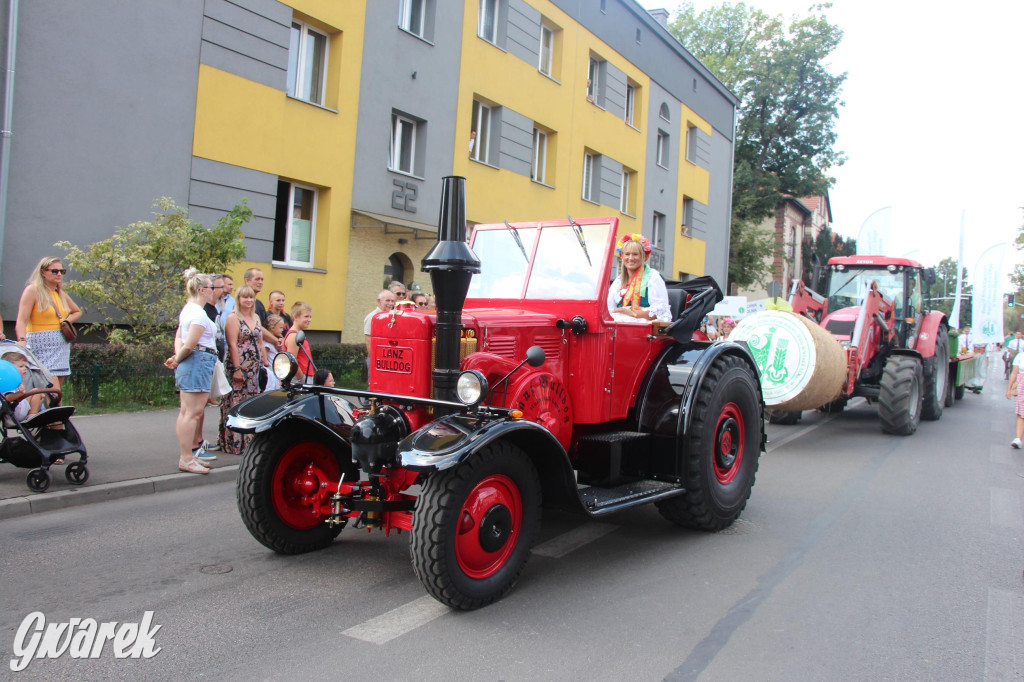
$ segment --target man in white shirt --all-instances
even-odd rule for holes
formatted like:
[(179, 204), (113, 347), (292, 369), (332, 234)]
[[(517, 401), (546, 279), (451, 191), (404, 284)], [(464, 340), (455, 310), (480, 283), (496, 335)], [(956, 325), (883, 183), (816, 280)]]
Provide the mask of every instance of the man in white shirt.
[(1024, 335), (1020, 330), (1014, 333), (1014, 338), (1007, 342), (1004, 350), (1003, 357), (1005, 366), (1004, 379), (1009, 378), (1015, 357), (1022, 351), (1024, 351)]

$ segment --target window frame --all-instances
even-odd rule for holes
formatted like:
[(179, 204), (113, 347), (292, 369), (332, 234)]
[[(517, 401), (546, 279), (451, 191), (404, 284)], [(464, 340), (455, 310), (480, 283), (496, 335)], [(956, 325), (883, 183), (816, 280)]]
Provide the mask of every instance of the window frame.
[(585, 151), (584, 158), (583, 178), (582, 187), (582, 199), (589, 202), (596, 203), (593, 198), (593, 178), (595, 155)]
[[(420, 38), (425, 39), (427, 2), (424, 0), (399, 0), (399, 12), (398, 27), (405, 31)], [(412, 25), (414, 7), (419, 7), (419, 26), (417, 31)]]
[(531, 169), (531, 180), (546, 185), (547, 150), (548, 136), (548, 132), (535, 127), (533, 129), (533, 143)]
[(656, 162), (658, 166), (667, 169), (669, 168), (669, 154), (670, 134), (660, 129), (658, 131), (656, 147)]
[[(555, 42), (555, 32), (552, 27), (542, 22), (540, 25), (540, 35), (538, 65), (538, 71), (549, 78), (552, 77), (552, 73), (554, 64)], [(549, 43), (547, 49), (547, 67), (545, 71), (545, 35), (549, 36)]]
[(696, 126), (688, 125), (686, 133), (687, 134), (686, 147), (686, 161), (696, 165), (698, 156), (697, 151), (697, 130)]
[(587, 100), (592, 103), (597, 104), (598, 90), (598, 83), (600, 76), (600, 61), (591, 54), (588, 63), (587, 90)]
[(653, 211), (652, 220), (651, 242), (652, 248), (663, 249), (666, 237), (666, 215), (657, 211)]
[[(286, 91), (289, 96), (319, 106), (325, 106), (327, 78), (327, 73), (329, 62), (330, 36), (326, 33), (305, 22), (293, 18), (291, 22), (290, 31), (288, 67), (286, 74)], [(310, 84), (306, 80), (312, 81), (311, 74), (307, 75), (307, 57), (309, 34), (314, 34), (323, 39), (323, 52), (319, 63), (320, 75), (320, 81), (317, 85), (318, 93), (318, 100), (312, 97), (313, 89), (309, 87), (310, 97), (303, 96), (304, 92)], [(293, 46), (292, 32), (298, 29), (298, 39)]]
[[(498, 33), (500, 10), (500, 0), (480, 0), (478, 7), (478, 17), (477, 36), (494, 45), (498, 45)], [(485, 25), (485, 19), (489, 9), (492, 13), (491, 20), (491, 37), (484, 35)]]
[[(319, 195), (319, 189), (312, 186), (285, 180), (279, 181), (289, 186), (285, 213), (286, 223), (284, 227), (283, 259), (273, 261), (273, 263), (292, 267), (309, 268), (314, 267)], [(293, 215), (295, 204), (296, 189), (310, 192), (312, 199), (309, 239), (309, 261), (296, 260), (292, 258), (293, 232)]]
[[(392, 111), (391, 140), (389, 155), (388, 170), (414, 176), (416, 167), (416, 147), (419, 122), (408, 116)], [(410, 124), (412, 133), (409, 142), (409, 169), (401, 168), (401, 159), (403, 149), (401, 131), (404, 124)]]
[(620, 184), (620, 199), (619, 212), (631, 216), (629, 203), (631, 184), (631, 173), (624, 168), (621, 175)]
[(628, 125), (633, 126), (635, 125), (635, 108), (636, 88), (637, 87), (627, 81), (626, 87), (624, 120)]
[[(478, 99), (473, 99), (473, 110), (471, 118), (471, 131), (477, 134), (473, 148), (470, 154), (470, 158), (475, 161), (490, 165), (490, 148), (494, 107)], [(484, 119), (486, 112), (486, 122)]]

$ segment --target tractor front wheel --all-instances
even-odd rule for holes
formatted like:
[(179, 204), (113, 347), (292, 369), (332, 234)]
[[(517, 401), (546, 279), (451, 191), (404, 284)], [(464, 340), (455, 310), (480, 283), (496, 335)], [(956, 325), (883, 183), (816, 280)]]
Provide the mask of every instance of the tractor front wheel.
[(912, 435), (916, 430), (920, 421), (923, 398), (922, 386), (923, 382), (921, 363), (917, 357), (900, 355), (892, 355), (886, 361), (880, 386), (879, 405), (879, 413), (883, 432), (899, 435)]
[(921, 415), (923, 419), (935, 421), (941, 418), (947, 394), (949, 358), (948, 331), (945, 326), (940, 326), (935, 339), (935, 353), (932, 357), (924, 359), (923, 364), (924, 385), (922, 409)]
[(689, 528), (707, 531), (716, 531), (726, 528), (739, 517), (750, 495), (758, 465), (763, 430), (761, 397), (757, 376), (747, 364), (736, 356), (721, 356), (712, 363), (697, 395), (693, 416), (683, 442), (683, 485), (687, 491), (682, 495), (655, 503), (662, 516), (671, 522)]
[(416, 507), (410, 545), (411, 560), (416, 574), (430, 595), (450, 607), (465, 610), (480, 608), (501, 598), (514, 586), (527, 561), (540, 516), (541, 488), (537, 473), (528, 456), (519, 448), (507, 442), (496, 442), (482, 448), (457, 466), (430, 475), (425, 481)]
[(301, 440), (292, 429), (279, 429), (256, 435), (244, 451), (238, 471), (237, 502), (242, 519), (249, 532), (262, 544), (280, 554), (298, 554), (321, 549), (329, 545), (341, 531), (342, 525), (328, 526), (321, 515), (315, 513), (310, 498), (320, 490), (319, 479), (339, 481), (341, 468), (337, 455), (323, 442), (307, 438)]

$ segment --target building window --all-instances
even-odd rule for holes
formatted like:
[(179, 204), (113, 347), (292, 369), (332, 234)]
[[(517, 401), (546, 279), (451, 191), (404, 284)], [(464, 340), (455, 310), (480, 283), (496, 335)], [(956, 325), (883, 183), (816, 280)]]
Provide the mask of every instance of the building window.
[(389, 169), (409, 174), (414, 174), (416, 160), (415, 156), (416, 146), (417, 122), (400, 114), (392, 113), (392, 131), (390, 147)]
[(692, 198), (684, 198), (683, 205), (683, 225), (687, 228), (685, 236), (692, 236), (692, 232), (694, 225), (694, 206)]
[(589, 153), (585, 153), (584, 159), (582, 197), (586, 201), (594, 201), (593, 195), (594, 175), (594, 166), (595, 156)]
[(667, 104), (663, 102), (659, 109), (659, 115), (663, 120), (667, 122), (671, 122), (671, 117), (669, 108)]
[(539, 64), (538, 68), (541, 73), (550, 77), (552, 74), (552, 69), (554, 53), (554, 30), (545, 24), (541, 24)]
[(314, 251), (317, 207), (317, 189), (279, 180), (275, 221), (273, 256), (275, 261), (293, 265), (312, 267)]
[(667, 169), (670, 161), (669, 148), (670, 136), (666, 132), (659, 130), (657, 138), (657, 145), (656, 160), (658, 165)]
[(531, 172), (531, 179), (542, 184), (546, 184), (547, 147), (548, 139), (548, 133), (537, 128), (533, 128), (533, 148)]
[(640, 28), (635, 29), (635, 41), (637, 44), (641, 44), (642, 40), (642, 33)]
[(425, 4), (426, 0), (400, 0), (399, 5), (399, 27), (406, 31), (420, 37), (424, 37), (425, 9)]
[(623, 168), (620, 191), (620, 204), (619, 208), (620, 212), (629, 215), (634, 215), (633, 194), (632, 190), (635, 185), (635, 171)]
[(478, 100), (474, 100), (473, 105), (470, 150), (470, 158), (485, 163), (489, 163), (490, 140), (491, 134), (492, 107), (484, 104)]
[(696, 164), (697, 162), (697, 127), (688, 124), (686, 135), (686, 161)]
[(318, 105), (323, 105), (326, 80), (326, 71), (328, 47), (328, 39), (326, 35), (301, 22), (292, 22), (290, 37), (287, 77), (287, 90), (289, 95)]
[(665, 245), (665, 238), (666, 216), (658, 212), (654, 212), (652, 222), (652, 233), (651, 242), (653, 248), (663, 249)]
[(496, 45), (498, 44), (499, 6), (499, 0), (480, 0), (479, 7), (478, 36)]
[(599, 104), (600, 85), (603, 69), (603, 62), (592, 56), (589, 59), (588, 67), (587, 94), (587, 100), (595, 104)]

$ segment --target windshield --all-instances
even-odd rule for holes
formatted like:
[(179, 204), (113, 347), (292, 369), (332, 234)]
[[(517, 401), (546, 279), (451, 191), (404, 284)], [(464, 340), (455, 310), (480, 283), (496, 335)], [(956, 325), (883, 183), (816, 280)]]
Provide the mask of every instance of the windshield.
[[(473, 276), (467, 298), (549, 299), (590, 300), (602, 297), (604, 287), (599, 287), (600, 272), (603, 265), (602, 252), (608, 241), (609, 224), (582, 225), (583, 241), (587, 246), (586, 252), (572, 226), (519, 227), (514, 231), (507, 229), (488, 229), (475, 231), (472, 249), (481, 260), (481, 272)], [(533, 261), (532, 269), (523, 255), (523, 249)], [(523, 246), (521, 250), (513, 234), (518, 234)]]
[(891, 272), (886, 268), (848, 268), (844, 271), (832, 270), (828, 298), (828, 310), (833, 311), (843, 308), (858, 305), (868, 284), (872, 281), (876, 281), (880, 292), (886, 299), (896, 302), (898, 306), (903, 300), (903, 273), (901, 268), (896, 272)]

